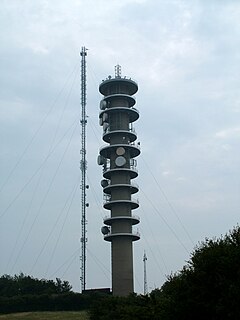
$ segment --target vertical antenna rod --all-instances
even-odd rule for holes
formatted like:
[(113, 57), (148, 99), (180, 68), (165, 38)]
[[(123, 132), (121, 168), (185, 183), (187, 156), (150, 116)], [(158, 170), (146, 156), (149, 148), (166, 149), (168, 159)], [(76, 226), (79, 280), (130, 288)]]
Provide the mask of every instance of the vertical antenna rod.
[(144, 252), (143, 258), (144, 268), (144, 295), (147, 295), (148, 291), (147, 282), (147, 274), (146, 265), (147, 257), (145, 251)]
[(81, 174), (81, 215), (82, 213), (81, 220), (81, 274), (80, 278), (81, 284), (81, 291), (85, 290), (86, 286), (86, 244), (87, 240), (86, 235), (86, 207), (88, 207), (88, 203), (86, 203), (86, 188), (89, 188), (86, 184), (86, 172), (87, 168), (86, 153), (86, 126), (87, 122), (86, 117), (86, 55), (87, 55), (85, 46), (82, 49), (80, 53), (81, 57), (81, 118), (80, 122), (81, 126), (81, 152), (80, 150), (81, 158), (80, 164)]

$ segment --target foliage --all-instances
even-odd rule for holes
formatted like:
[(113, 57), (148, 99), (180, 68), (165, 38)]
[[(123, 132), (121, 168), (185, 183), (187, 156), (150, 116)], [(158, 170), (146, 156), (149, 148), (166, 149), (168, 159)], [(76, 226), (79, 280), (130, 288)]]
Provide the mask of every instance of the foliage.
[(21, 295), (10, 297), (0, 297), (0, 313), (28, 312), (29, 311), (74, 311), (87, 310), (90, 306), (91, 301), (89, 297), (78, 293), (69, 292), (69, 293), (58, 294), (54, 294), (48, 295), (49, 294), (37, 295)]
[(80, 320), (87, 320), (89, 319), (88, 315), (86, 311), (76, 312), (67, 311), (61, 312), (33, 312), (10, 314), (4, 315), (0, 315), (0, 320), (52, 320)]
[(70, 292), (72, 288), (68, 281), (63, 281), (57, 277), (55, 283), (53, 280), (39, 279), (41, 280), (28, 276), (27, 276), (22, 273), (18, 275), (13, 276), (7, 275), (3, 275), (0, 279), (0, 297), (8, 297), (22, 295), (31, 294), (37, 295), (48, 294), (60, 294)]
[(162, 311), (162, 319), (193, 319), (207, 319), (212, 320), (240, 319), (240, 297), (239, 299), (240, 285), (240, 228), (236, 227), (230, 233), (219, 239), (207, 239), (196, 248), (192, 254), (189, 263), (177, 274), (171, 275), (160, 290), (151, 293), (158, 301), (158, 306)]
[(162, 287), (151, 292), (150, 297), (139, 296), (133, 295), (125, 298), (113, 297), (106, 298), (98, 302), (93, 305), (90, 313), (91, 319), (110, 320), (124, 319), (179, 320), (201, 319), (216, 320), (233, 320), (240, 319), (240, 228), (236, 227), (230, 233), (219, 239), (207, 239), (198, 246), (194, 250), (187, 265), (178, 273), (170, 275)]
[(67, 281), (55, 280), (38, 280), (22, 274), (12, 277), (6, 274), (0, 278), (0, 312), (4, 313), (32, 311), (77, 310), (90, 310), (90, 319), (107, 320), (177, 320), (203, 319), (212, 320), (233, 320), (240, 319), (240, 228), (236, 227), (228, 234), (218, 239), (207, 239), (196, 247), (187, 264), (180, 272), (170, 275), (162, 287), (153, 291), (147, 296), (133, 294), (127, 297), (116, 297), (100, 294), (80, 294), (71, 292), (71, 287)]
[(0, 313), (26, 312), (27, 311), (39, 311), (74, 310), (85, 310), (89, 308), (90, 301), (89, 297), (71, 291), (72, 288), (68, 281), (63, 281), (57, 277), (55, 282), (54, 280), (36, 279), (21, 273), (15, 276), (5, 275), (0, 278)]
[(141, 320), (150, 319), (149, 316), (151, 313), (149, 306), (149, 301), (148, 303), (149, 298), (146, 296), (138, 295), (134, 295), (134, 294), (127, 297), (113, 297), (111, 296), (99, 297), (99, 299), (95, 299), (94, 303), (91, 305), (90, 314), (90, 319), (107, 320)]

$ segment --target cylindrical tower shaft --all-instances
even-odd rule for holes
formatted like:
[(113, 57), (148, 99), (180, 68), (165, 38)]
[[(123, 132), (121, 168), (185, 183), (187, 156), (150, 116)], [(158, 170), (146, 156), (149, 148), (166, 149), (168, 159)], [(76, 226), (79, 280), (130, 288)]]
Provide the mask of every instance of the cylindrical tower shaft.
[(103, 227), (104, 239), (111, 242), (112, 268), (112, 290), (114, 295), (125, 296), (134, 291), (133, 270), (133, 255), (132, 242), (140, 238), (139, 234), (132, 231), (132, 226), (139, 223), (139, 218), (132, 215), (132, 210), (138, 208), (138, 201), (132, 198), (132, 194), (138, 192), (138, 186), (130, 181), (138, 176), (135, 159), (140, 153), (139, 145), (135, 143), (137, 136), (133, 128), (132, 123), (138, 119), (139, 115), (138, 110), (132, 107), (136, 104), (133, 96), (138, 90), (137, 83), (130, 79), (121, 77), (121, 70), (120, 66), (115, 66), (115, 78), (109, 77), (100, 84), (99, 90), (104, 96), (100, 104), (101, 111), (99, 117), (100, 123), (103, 127), (103, 140), (109, 144), (101, 148), (98, 163), (103, 166), (103, 175), (105, 179), (102, 182), (105, 201), (104, 208), (111, 211), (111, 215), (105, 218), (104, 223), (109, 227)]

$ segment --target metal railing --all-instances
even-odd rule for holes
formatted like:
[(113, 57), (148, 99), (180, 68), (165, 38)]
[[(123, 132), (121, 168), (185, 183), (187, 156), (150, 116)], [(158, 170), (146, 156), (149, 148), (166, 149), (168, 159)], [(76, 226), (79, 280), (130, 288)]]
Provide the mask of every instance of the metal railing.
[(109, 236), (120, 235), (129, 235), (136, 236), (140, 238), (140, 232), (138, 231), (126, 232), (122, 232), (112, 233), (111, 230), (110, 228), (108, 233), (104, 235), (104, 238)]
[(109, 144), (105, 144), (100, 147), (100, 151), (105, 148), (110, 147), (114, 147), (119, 145), (120, 147), (120, 145), (125, 147), (128, 146), (132, 146), (138, 148), (140, 151), (140, 145), (139, 143), (131, 142), (128, 142), (126, 143)]
[(110, 219), (116, 219), (114, 218), (118, 219), (119, 217), (122, 218), (122, 217), (127, 218), (132, 218), (140, 221), (140, 217), (138, 215), (124, 216), (111, 217), (110, 215), (106, 215), (105, 217), (104, 215), (103, 221)]
[(120, 187), (124, 187), (135, 188), (139, 189), (139, 185), (135, 183), (112, 183), (114, 184), (109, 183), (108, 185), (104, 186), (104, 189), (110, 187), (115, 187), (113, 186)]
[(111, 195), (104, 193), (103, 195), (104, 205), (105, 203), (122, 201), (133, 202), (139, 204), (139, 200), (137, 198), (125, 199), (117, 199), (113, 200), (111, 199)]
[(112, 169), (119, 169), (117, 170), (127, 169), (134, 170), (132, 171), (138, 172), (136, 165), (137, 167), (137, 161), (138, 160), (130, 158), (132, 159), (130, 159), (129, 168), (123, 167), (125, 168), (111, 168), (110, 165), (110, 160), (108, 159), (106, 159), (104, 164), (103, 167), (103, 173)]
[(120, 128), (116, 129), (112, 129), (109, 125), (103, 132), (103, 136), (104, 135), (108, 133), (117, 132), (115, 131), (119, 132), (118, 131), (120, 132), (125, 131), (123, 132), (128, 132), (132, 133), (136, 135), (136, 132), (134, 128), (130, 128), (126, 130)]

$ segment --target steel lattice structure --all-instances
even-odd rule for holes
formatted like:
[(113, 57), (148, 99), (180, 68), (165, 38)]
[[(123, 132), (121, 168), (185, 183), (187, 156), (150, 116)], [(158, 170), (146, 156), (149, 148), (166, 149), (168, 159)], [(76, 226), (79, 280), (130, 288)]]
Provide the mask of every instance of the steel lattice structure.
[(147, 278), (147, 271), (146, 267), (147, 257), (145, 251), (144, 254), (143, 258), (144, 268), (144, 295), (147, 295), (148, 293)]
[(86, 235), (87, 231), (86, 226), (87, 222), (86, 217), (86, 207), (89, 205), (86, 202), (86, 190), (88, 187), (86, 184), (86, 172), (87, 168), (86, 153), (86, 127), (87, 123), (86, 116), (86, 54), (87, 56), (86, 48), (82, 47), (80, 54), (81, 58), (81, 118), (80, 122), (81, 126), (81, 148), (80, 152), (81, 156), (80, 166), (81, 172), (81, 274), (80, 278), (81, 284), (81, 291), (85, 290), (86, 286), (86, 247), (87, 239)]

